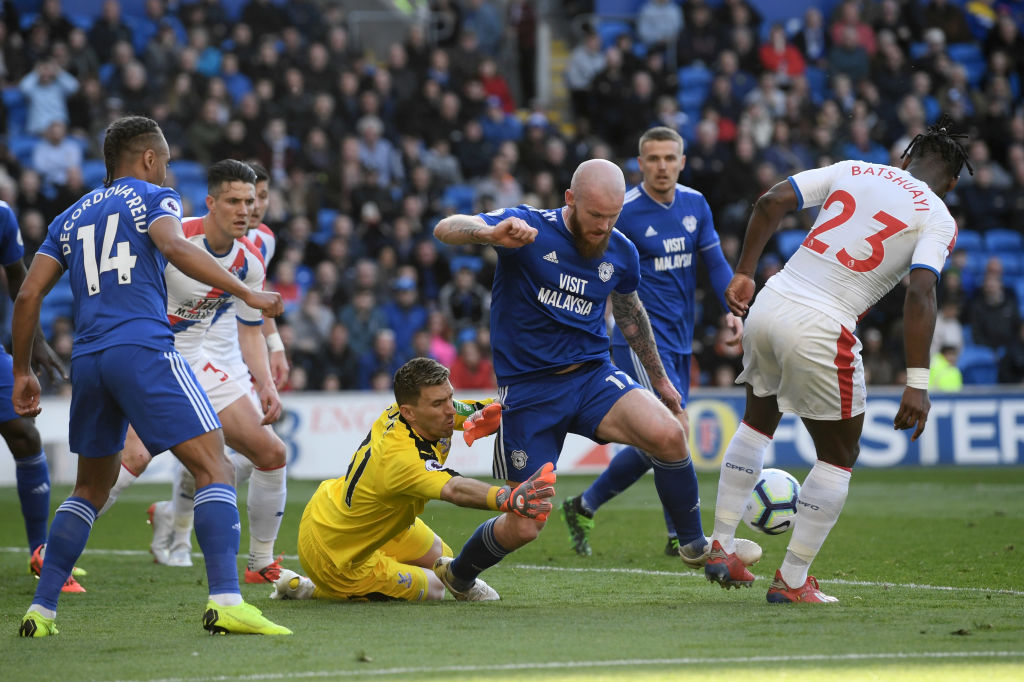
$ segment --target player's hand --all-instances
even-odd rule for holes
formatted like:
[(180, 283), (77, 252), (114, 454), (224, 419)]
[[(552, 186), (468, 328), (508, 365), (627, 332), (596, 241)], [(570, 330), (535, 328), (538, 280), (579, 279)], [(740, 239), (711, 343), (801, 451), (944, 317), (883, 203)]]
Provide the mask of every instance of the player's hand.
[(274, 317), (280, 316), (283, 312), (283, 301), (279, 293), (270, 291), (250, 291), (246, 296), (245, 303), (251, 307), (262, 311), (265, 316)]
[(903, 393), (899, 409), (894, 419), (894, 428), (898, 430), (915, 429), (910, 440), (915, 441), (922, 434), (926, 424), (928, 414), (930, 410), (930, 401), (927, 390), (906, 387)]
[(468, 417), (463, 424), (463, 435), (465, 443), (469, 446), (477, 439), (493, 434), (499, 428), (502, 410), (502, 404), (495, 402), (485, 406)]
[(753, 298), (755, 286), (754, 281), (751, 277), (741, 273), (735, 273), (725, 290), (724, 297), (731, 312), (735, 315), (739, 317), (745, 316), (749, 309), (750, 302)]
[(67, 381), (68, 377), (66, 369), (60, 357), (45, 340), (40, 333), (34, 342), (32, 349), (31, 366), (36, 373), (41, 376), (46, 375), (53, 382), (60, 380)]
[(42, 411), (39, 402), (41, 391), (39, 382), (34, 373), (25, 374), (15, 374), (12, 392), (12, 401), (15, 412), (22, 417), (35, 417)]
[(273, 380), (277, 389), (282, 389), (289, 379), (290, 373), (290, 368), (285, 351), (271, 351), (269, 354), (269, 364)]
[(282, 407), (276, 388), (273, 384), (268, 384), (257, 391), (262, 411), (264, 416), (260, 425), (268, 425), (274, 423), (281, 417)]
[(536, 238), (538, 231), (523, 220), (516, 217), (510, 217), (501, 221), (492, 228), (491, 244), (508, 248), (518, 248), (533, 242)]
[(683, 414), (683, 409), (681, 401), (681, 396), (669, 378), (664, 376), (657, 379), (652, 380), (652, 387), (660, 397), (662, 403), (675, 415)]
[(743, 323), (742, 318), (737, 316), (730, 312), (725, 315), (725, 328), (729, 330), (729, 334), (725, 335), (721, 340), (728, 346), (734, 346), (741, 343), (743, 334)]
[(553, 507), (546, 499), (555, 496), (554, 484), (557, 480), (552, 462), (547, 462), (527, 480), (521, 483), (514, 489), (507, 485), (500, 489), (496, 499), (499, 510), (505, 512), (512, 512), (522, 517), (535, 519), (539, 521), (546, 521)]

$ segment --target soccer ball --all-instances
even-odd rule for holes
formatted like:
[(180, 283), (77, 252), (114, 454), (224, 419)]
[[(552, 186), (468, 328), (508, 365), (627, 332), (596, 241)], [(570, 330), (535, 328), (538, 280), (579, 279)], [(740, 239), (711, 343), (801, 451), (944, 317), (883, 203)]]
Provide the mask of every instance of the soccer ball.
[(786, 532), (791, 528), (797, 509), (797, 502), (800, 486), (796, 479), (784, 470), (769, 468), (763, 470), (760, 479), (754, 487), (752, 491), (743, 515), (744, 522), (753, 530), (772, 535), (778, 535)]

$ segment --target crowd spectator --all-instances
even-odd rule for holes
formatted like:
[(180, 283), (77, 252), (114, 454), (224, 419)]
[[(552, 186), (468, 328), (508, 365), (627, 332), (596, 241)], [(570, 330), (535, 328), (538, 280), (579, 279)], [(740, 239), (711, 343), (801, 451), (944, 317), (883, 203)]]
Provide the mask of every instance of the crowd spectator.
[(72, 75), (62, 69), (52, 57), (45, 57), (38, 62), (33, 70), (20, 81), (19, 88), (28, 101), (26, 128), (27, 132), (34, 135), (41, 135), (53, 120), (67, 123), (69, 119), (67, 99), (79, 90), (79, 82)]

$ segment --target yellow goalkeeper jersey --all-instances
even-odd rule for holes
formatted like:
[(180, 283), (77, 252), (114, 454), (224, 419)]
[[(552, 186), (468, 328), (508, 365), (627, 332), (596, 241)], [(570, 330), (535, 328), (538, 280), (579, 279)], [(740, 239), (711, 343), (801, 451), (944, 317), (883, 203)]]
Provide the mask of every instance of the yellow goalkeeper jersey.
[[(340, 569), (353, 562), (360, 562), (400, 532), (412, 525), (429, 500), (438, 499), (445, 484), (458, 473), (444, 466), (451, 444), (450, 437), (431, 442), (421, 438), (401, 416), (397, 403), (393, 403), (374, 422), (369, 433), (353, 456), (344, 477), (323, 481), (308, 504), (302, 522), (313, 524), (314, 533), (322, 547)], [(466, 417), (493, 400), (478, 401), (456, 401), (455, 429), (461, 430)]]

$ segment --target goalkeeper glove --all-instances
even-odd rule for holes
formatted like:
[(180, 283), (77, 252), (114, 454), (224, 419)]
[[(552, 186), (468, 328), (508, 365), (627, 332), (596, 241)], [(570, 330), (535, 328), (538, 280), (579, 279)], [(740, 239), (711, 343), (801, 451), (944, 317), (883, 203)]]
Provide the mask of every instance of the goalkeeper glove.
[(501, 404), (495, 402), (487, 405), (467, 418), (463, 425), (463, 431), (465, 443), (470, 446), (478, 439), (492, 434), (497, 430), (500, 423), (502, 408)]
[(528, 479), (520, 484), (514, 489), (507, 485), (499, 488), (495, 500), (498, 510), (505, 512), (512, 512), (522, 517), (531, 518), (541, 521), (546, 521), (553, 507), (547, 500), (556, 494), (553, 486), (556, 481), (553, 463), (547, 462)]

